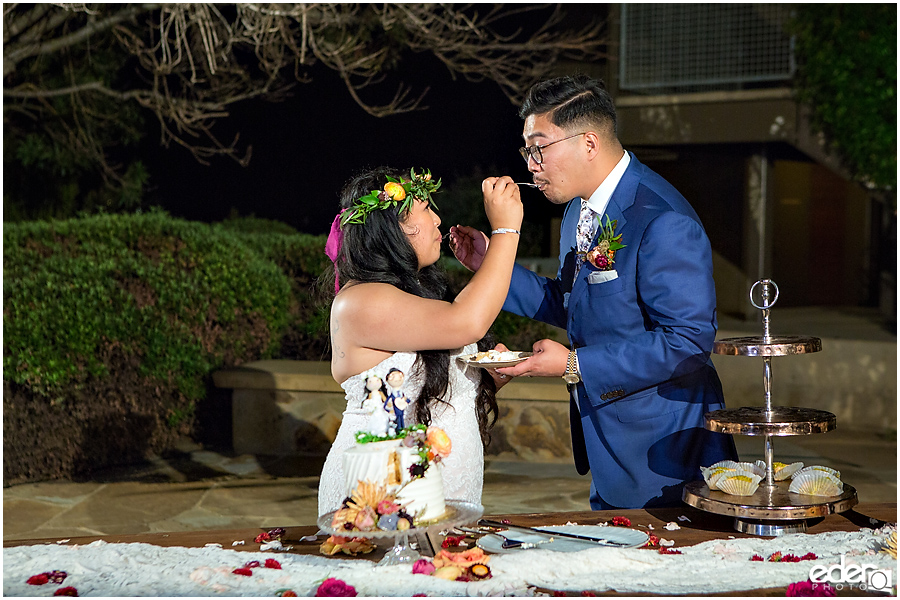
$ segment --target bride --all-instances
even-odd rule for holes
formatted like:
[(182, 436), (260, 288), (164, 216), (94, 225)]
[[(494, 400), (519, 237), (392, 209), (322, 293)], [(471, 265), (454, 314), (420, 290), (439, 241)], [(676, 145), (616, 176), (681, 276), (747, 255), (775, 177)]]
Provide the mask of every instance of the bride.
[(406, 378), (402, 389), (409, 401), (402, 416), (406, 424), (420, 423), (442, 427), (452, 441), (452, 453), (442, 462), (446, 498), (480, 503), (483, 481), (483, 451), (489, 440), (489, 429), (497, 419), (496, 391), (509, 379), (495, 372), (466, 366), (455, 357), (490, 348), (484, 338), (501, 309), (507, 293), (518, 244), (523, 211), (518, 188), (509, 177), (487, 178), (482, 183), (485, 210), (494, 232), (483, 264), (456, 298), (447, 299), (444, 276), (436, 264), (440, 257), (442, 237), (432, 195), (441, 185), (428, 173), (410, 172), (408, 177), (384, 167), (362, 173), (348, 182), (341, 194), (341, 211), (335, 219), (325, 250), (335, 264), (335, 294), (330, 319), (332, 354), (331, 373), (346, 393), (347, 407), (334, 442), (326, 460), (319, 483), (318, 514), (337, 510), (346, 496), (340, 454), (354, 443), (355, 432), (366, 429), (369, 418), (367, 381), (374, 376), (384, 381), (395, 368)]

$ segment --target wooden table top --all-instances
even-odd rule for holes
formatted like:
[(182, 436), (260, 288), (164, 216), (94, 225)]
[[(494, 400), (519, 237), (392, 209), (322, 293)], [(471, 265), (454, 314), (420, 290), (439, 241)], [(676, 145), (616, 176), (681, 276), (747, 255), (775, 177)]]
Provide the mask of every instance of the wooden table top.
[[(734, 518), (704, 512), (687, 505), (675, 508), (516, 514), (484, 515), (493, 520), (508, 520), (510, 524), (528, 526), (547, 526), (574, 523), (581, 525), (594, 525), (610, 522), (615, 515), (630, 519), (632, 528), (648, 531), (648, 525), (652, 525), (654, 535), (675, 541), (674, 548), (694, 545), (703, 542), (718, 539), (757, 537), (734, 530)], [(68, 539), (67, 545), (85, 544), (98, 540), (114, 543), (145, 543), (165, 547), (173, 546), (198, 547), (213, 543), (239, 551), (259, 551), (259, 544), (254, 542), (255, 536), (272, 528), (244, 528), (246, 529), (108, 535), (75, 537)], [(897, 521), (897, 503), (863, 503), (846, 512), (808, 521), (808, 533), (813, 534), (834, 531), (856, 531), (863, 527), (876, 528)], [(314, 541), (300, 541), (302, 537), (315, 535), (319, 529), (314, 525), (287, 527), (282, 541), (285, 546), (292, 546), (290, 553), (319, 555), (319, 546), (326, 536), (320, 536)], [(42, 544), (56, 544), (61, 540), (55, 539), (4, 540), (3, 547)], [(387, 540), (379, 540), (378, 550), (358, 558), (378, 562), (392, 543)], [(745, 596), (784, 595), (784, 589), (775, 588), (721, 595)], [(676, 522), (680, 528), (672, 531), (664, 529), (665, 524)], [(604, 592), (597, 595), (619, 595), (613, 592)], [(242, 545), (233, 546), (234, 541), (244, 541)], [(337, 558), (353, 558), (340, 553)]]
[[(511, 524), (529, 526), (561, 525), (571, 522), (583, 525), (605, 524), (615, 516), (624, 516), (631, 520), (633, 528), (646, 530), (646, 525), (652, 525), (656, 534), (675, 541), (675, 547), (688, 546), (715, 539), (756, 537), (734, 530), (733, 518), (705, 512), (686, 505), (678, 508), (644, 509), (491, 515), (484, 516), (494, 520), (508, 519)], [(123, 534), (71, 537), (67, 544), (85, 544), (98, 540), (114, 543), (140, 542), (166, 547), (170, 546), (201, 547), (209, 543), (219, 543), (225, 548), (232, 548), (233, 541), (244, 540), (244, 545), (234, 546), (234, 550), (257, 551), (259, 546), (252, 541), (257, 535), (272, 528), (246, 528), (230, 530), (209, 530), (184, 532)], [(829, 531), (855, 531), (862, 527), (876, 528), (886, 523), (897, 522), (897, 503), (861, 503), (849, 511), (823, 518), (810, 520), (807, 533), (813, 534)], [(318, 554), (318, 547), (325, 537), (320, 535), (316, 542), (300, 542), (300, 538), (316, 534), (318, 529), (315, 525), (286, 527), (283, 543), (294, 546), (292, 553), (303, 554)], [(9, 547), (59, 542), (58, 538), (45, 539), (5, 540), (2, 546)], [(662, 529), (669, 522), (676, 522), (681, 528), (672, 532)], [(377, 561), (381, 558), (377, 552), (364, 558)], [(683, 516), (690, 520), (678, 520)], [(877, 520), (874, 525), (869, 519)]]

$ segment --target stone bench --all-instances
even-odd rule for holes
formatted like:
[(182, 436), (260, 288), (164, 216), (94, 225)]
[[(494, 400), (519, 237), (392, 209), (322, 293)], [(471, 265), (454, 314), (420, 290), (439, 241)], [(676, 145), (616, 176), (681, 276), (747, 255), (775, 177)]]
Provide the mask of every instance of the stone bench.
[[(337, 432), (346, 403), (342, 388), (331, 378), (329, 362), (281, 360), (262, 360), (213, 373), (215, 387), (232, 390), (232, 442), (235, 453), (282, 456), (326, 454)], [(498, 394), (499, 418), (492, 432), (492, 440), (486, 454), (500, 459), (548, 462), (571, 462), (571, 444), (569, 432), (568, 395), (562, 379), (522, 378), (508, 383)]]
[[(232, 448), (238, 453), (284, 456), (288, 455), (326, 455), (338, 429), (346, 403), (342, 389), (331, 377), (329, 363), (285, 360), (264, 360), (213, 373), (215, 386), (232, 390)], [(838, 428), (869, 431), (876, 435), (897, 428), (897, 361), (896, 342), (823, 338), (823, 351), (808, 355), (779, 357), (772, 360), (773, 404), (821, 409), (836, 414)], [(506, 385), (498, 394), (499, 418), (486, 454), (496, 459), (571, 463), (567, 390), (560, 378), (518, 378)], [(762, 358), (712, 356), (721, 379), (728, 408), (764, 405)], [(719, 338), (741, 336), (742, 332), (721, 330)]]

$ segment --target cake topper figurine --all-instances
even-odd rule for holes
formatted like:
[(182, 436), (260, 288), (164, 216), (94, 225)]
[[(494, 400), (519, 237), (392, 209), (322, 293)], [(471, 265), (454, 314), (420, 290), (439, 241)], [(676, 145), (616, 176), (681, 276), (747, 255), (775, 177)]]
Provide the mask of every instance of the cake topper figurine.
[(390, 408), (394, 414), (393, 423), (397, 432), (405, 428), (404, 412), (410, 401), (402, 389), (405, 379), (405, 374), (397, 368), (392, 368), (388, 373), (386, 378), (388, 395), (385, 406)]
[(385, 404), (387, 400), (387, 396), (384, 390), (384, 385), (382, 379), (373, 372), (366, 373), (365, 387), (368, 392), (366, 399), (363, 401), (362, 408), (369, 416), (367, 427), (370, 433), (375, 436), (384, 437), (389, 434), (391, 427), (391, 417), (385, 409)]

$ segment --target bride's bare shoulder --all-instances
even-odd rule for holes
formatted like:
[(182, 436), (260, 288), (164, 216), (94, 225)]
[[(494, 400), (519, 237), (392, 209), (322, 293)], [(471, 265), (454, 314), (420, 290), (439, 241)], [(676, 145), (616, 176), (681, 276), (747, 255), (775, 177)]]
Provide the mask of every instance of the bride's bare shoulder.
[(394, 286), (384, 283), (360, 283), (347, 286), (338, 293), (332, 304), (332, 313), (342, 313), (355, 312), (364, 306), (370, 309), (375, 309), (380, 303), (394, 300), (405, 293)]

